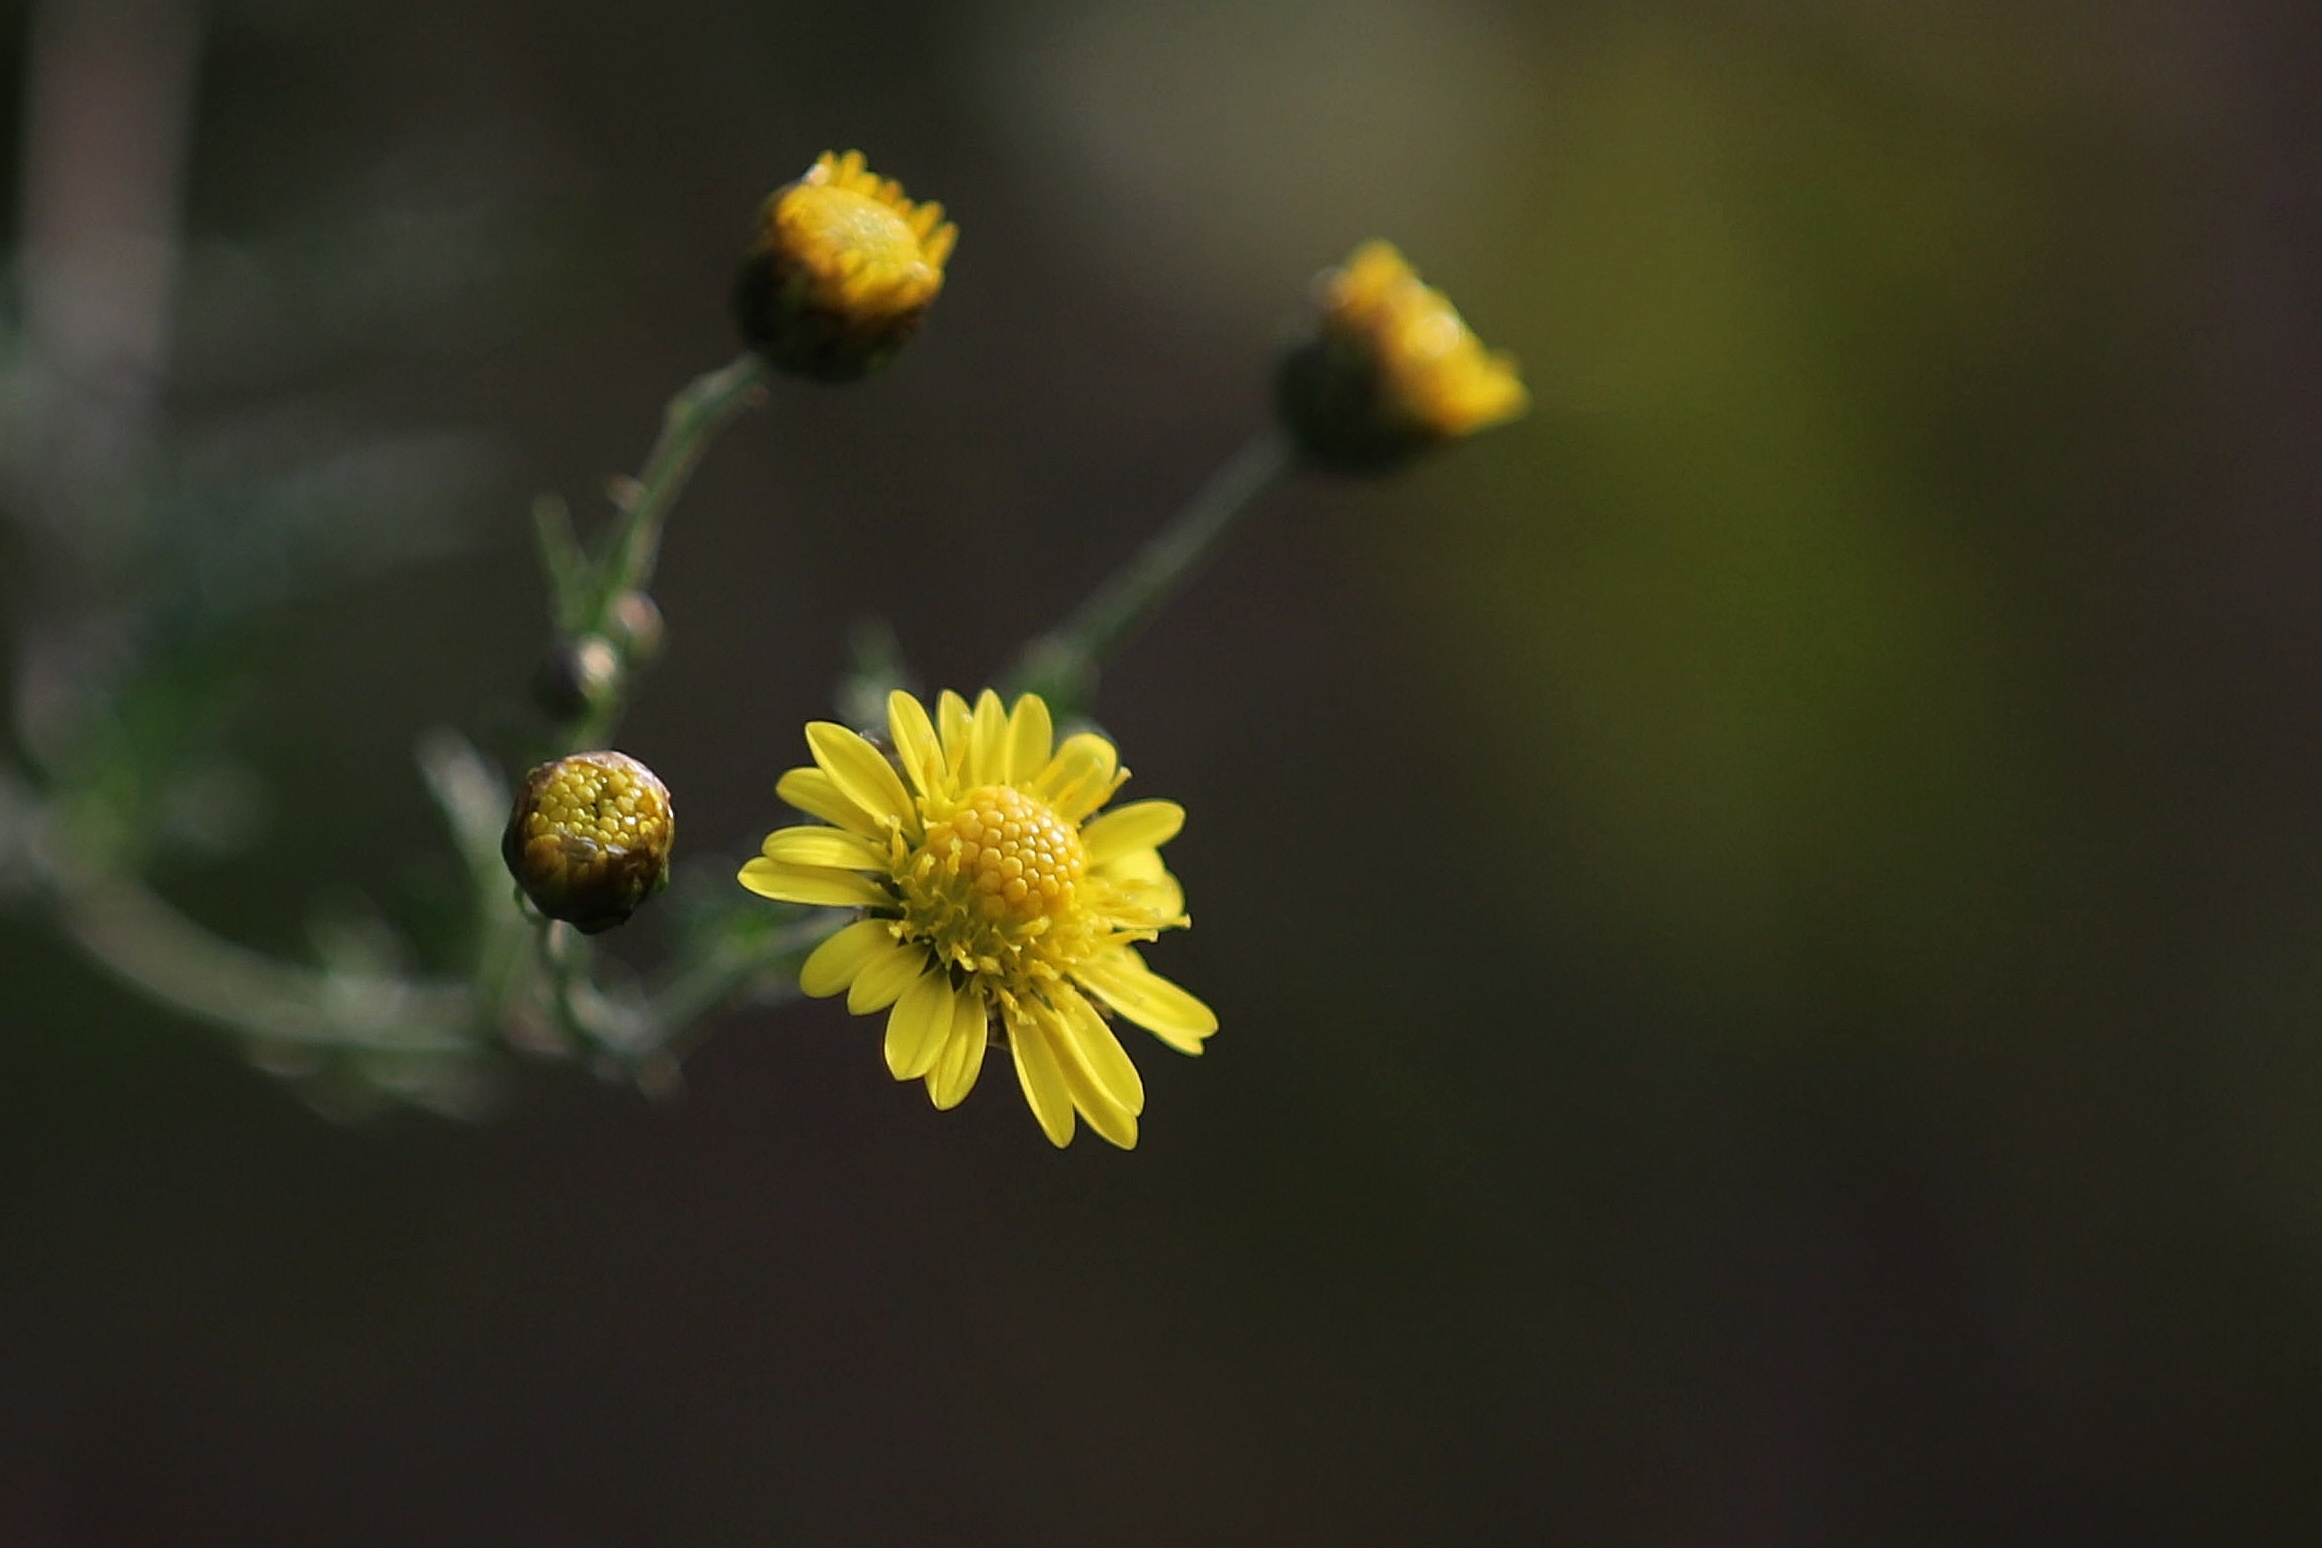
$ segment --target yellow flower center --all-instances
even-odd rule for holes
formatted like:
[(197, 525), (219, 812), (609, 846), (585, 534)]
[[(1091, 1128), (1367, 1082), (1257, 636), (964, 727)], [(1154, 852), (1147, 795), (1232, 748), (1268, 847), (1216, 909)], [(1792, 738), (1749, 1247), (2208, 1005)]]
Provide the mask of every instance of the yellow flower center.
[(591, 843), (603, 849), (619, 850), (656, 842), (668, 816), (666, 798), (624, 765), (586, 756), (565, 759), (542, 791), (526, 824), (529, 838)]
[(793, 250), (805, 256), (818, 271), (837, 279), (860, 275), (877, 283), (919, 277), (913, 272), (926, 267), (920, 238), (891, 205), (850, 189), (827, 186), (800, 186), (785, 196), (777, 219), (794, 240)]
[(1072, 908), (1087, 863), (1077, 832), (1037, 799), (1010, 786), (981, 786), (966, 793), (958, 810), (947, 820), (930, 826), (924, 848), (937, 859), (937, 871), (965, 894), (972, 892), (978, 911), (990, 920), (1025, 922), (1062, 913)]
[(1087, 860), (1077, 830), (1037, 798), (1009, 785), (985, 785), (968, 790), (929, 825), (897, 874), (907, 932), (928, 942), (940, 960), (972, 973), (992, 974), (1020, 990), (1036, 978), (1051, 978), (1088, 948), (1083, 892)]

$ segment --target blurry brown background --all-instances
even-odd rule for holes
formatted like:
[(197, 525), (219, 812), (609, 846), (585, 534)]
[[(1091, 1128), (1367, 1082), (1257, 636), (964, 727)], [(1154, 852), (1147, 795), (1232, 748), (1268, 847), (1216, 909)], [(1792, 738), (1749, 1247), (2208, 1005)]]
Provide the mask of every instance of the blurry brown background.
[[(1142, 1148), (1049, 1150), (1001, 1070), (951, 1116), (884, 1075), (875, 1026), (825, 1004), (733, 1018), (668, 1107), (559, 1068), (534, 1071), (494, 1121), (318, 1118), (210, 1035), (153, 1012), (16, 920), (0, 943), (0, 1544), (2286, 1544), (2322, 1533), (2322, 336), (2322, 26), (2293, 0), (1884, 0), (912, 5), (234, 0), (205, 13), (187, 188), (190, 256), (314, 226), (368, 189), (443, 194), (481, 223), (366, 227), (391, 264), (312, 303), (290, 349), (280, 275), (239, 313), (192, 258), (168, 415), (188, 431), (281, 393), (381, 427), (471, 431), (497, 456), (457, 552), (271, 604), (238, 633), (236, 747), (268, 782), (270, 822), (245, 856), (163, 877), (186, 908), (255, 942), (295, 951), (310, 893), (331, 878), (392, 894), (441, 842), (407, 754), (421, 725), (490, 726), (542, 639), (525, 501), (635, 465), (666, 393), (732, 352), (723, 294), (754, 201), (827, 146), (857, 146), (962, 223), (950, 289), (894, 371), (857, 389), (788, 388), (719, 445), (673, 531), (659, 588), (673, 642), (622, 742), (670, 780), (696, 856), (738, 851), (783, 817), (770, 788), (827, 702), (850, 619), (888, 616), (927, 682), (970, 687), (1126, 553), (1258, 419), (1275, 331), (1315, 267), (1386, 234), (1529, 370), (1535, 414), (1392, 483), (1296, 483), (1109, 675), (1098, 707), (1146, 792), (1192, 810), (1173, 855), (1199, 927), (1156, 953), (1225, 1023), (1201, 1061), (1140, 1047), (1151, 1096)], [(0, 127), (22, 118), (24, 11), (0, 35)], [(466, 232), (488, 299), (443, 277)]]

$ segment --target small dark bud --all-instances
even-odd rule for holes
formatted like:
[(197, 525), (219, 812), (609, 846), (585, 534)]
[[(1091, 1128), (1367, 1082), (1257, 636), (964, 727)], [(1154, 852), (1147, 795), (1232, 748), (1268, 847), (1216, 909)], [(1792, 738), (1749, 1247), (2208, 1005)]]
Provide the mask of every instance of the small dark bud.
[(536, 672), (533, 686), (536, 703), (550, 716), (561, 721), (578, 719), (604, 702), (619, 687), (622, 671), (620, 655), (609, 641), (591, 633), (555, 644)]

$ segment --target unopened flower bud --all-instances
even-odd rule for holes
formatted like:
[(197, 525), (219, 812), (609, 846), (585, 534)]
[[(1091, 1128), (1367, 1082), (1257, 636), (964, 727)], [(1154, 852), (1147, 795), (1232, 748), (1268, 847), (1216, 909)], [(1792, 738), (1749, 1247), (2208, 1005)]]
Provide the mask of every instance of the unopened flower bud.
[(600, 751), (575, 754), (534, 768), (524, 780), (503, 841), (503, 857), (520, 887), (542, 913), (593, 934), (622, 923), (667, 882), (675, 827), (668, 790), (647, 766), (625, 753)]
[(825, 152), (799, 180), (776, 191), (762, 205), (736, 286), (735, 303), (741, 331), (752, 348), (782, 370), (832, 382), (852, 380), (886, 363), (909, 337), (942, 287), (945, 264), (957, 239), (956, 227), (944, 220), (941, 204), (908, 201), (899, 184), (869, 172), (860, 151), (839, 156)]
[(620, 657), (610, 642), (598, 635), (588, 634), (558, 642), (543, 660), (533, 680), (534, 698), (545, 713), (560, 721), (576, 719), (594, 709), (618, 689), (622, 668)]
[(1317, 276), (1316, 312), (1310, 332), (1284, 353), (1277, 379), (1277, 405), (1283, 420), (1310, 462), (1341, 471), (1383, 471), (1430, 447), (1514, 419), (1530, 404), (1513, 359), (1504, 353), (1487, 352), (1443, 294), (1423, 283), (1393, 246), (1375, 239), (1357, 248), (1345, 265)]

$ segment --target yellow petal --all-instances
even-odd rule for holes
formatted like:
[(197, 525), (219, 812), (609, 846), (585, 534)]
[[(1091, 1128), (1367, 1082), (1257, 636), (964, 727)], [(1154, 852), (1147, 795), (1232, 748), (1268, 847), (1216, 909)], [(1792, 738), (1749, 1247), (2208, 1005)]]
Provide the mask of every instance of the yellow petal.
[(909, 828), (915, 810), (899, 776), (883, 755), (859, 734), (834, 722), (810, 722), (804, 730), (817, 764), (828, 774), (841, 792), (874, 819), (892, 818)]
[(1186, 923), (1183, 890), (1154, 849), (1136, 849), (1115, 855), (1102, 864), (1090, 866), (1091, 877), (1112, 883), (1116, 891), (1112, 908), (1124, 910), (1138, 922), (1158, 928), (1179, 926)]
[(960, 1104), (976, 1083), (989, 1041), (987, 1005), (980, 992), (970, 986), (956, 992), (953, 1023), (936, 1064), (926, 1076), (930, 1099), (938, 1110), (948, 1110)]
[(1089, 866), (1089, 874), (1117, 885), (1125, 897), (1172, 920), (1184, 913), (1184, 890), (1162, 862), (1160, 849), (1130, 849), (1122, 854), (1117, 854), (1100, 866)]
[(1107, 779), (1066, 792), (1051, 804), (1058, 816), (1068, 821), (1078, 822), (1106, 804), (1130, 777), (1129, 769), (1117, 767)]
[(892, 953), (873, 956), (862, 968), (848, 989), (847, 1003), (850, 1013), (863, 1015), (885, 1007), (897, 1001), (927, 966), (929, 960), (924, 947), (904, 946), (899, 943)]
[(1099, 1135), (1118, 1148), (1130, 1150), (1135, 1148), (1138, 1140), (1138, 1118), (1113, 1104), (1100, 1093), (1086, 1090), (1080, 1082), (1082, 1078), (1067, 1067), (1067, 1082), (1075, 1094), (1077, 1114)]
[(1018, 697), (1009, 718), (1010, 777), (1013, 781), (1029, 779), (1045, 768), (1052, 755), (1053, 730), (1050, 713), (1043, 699), (1036, 694), (1025, 694)]
[[(1110, 741), (1086, 731), (1067, 738), (1054, 756), (1026, 788), (1063, 815), (1067, 801), (1079, 801), (1091, 790), (1108, 790), (1117, 766), (1117, 753)], [(1079, 809), (1084, 814), (1102, 803), (1101, 795)]]
[(800, 988), (807, 997), (825, 998), (843, 991), (874, 958), (900, 949), (886, 920), (866, 919), (847, 925), (823, 941), (806, 960), (800, 969)]
[(972, 718), (965, 700), (952, 690), (943, 690), (938, 703), (938, 721), (947, 769), (954, 778), (965, 782)]
[(895, 900), (867, 877), (849, 871), (797, 866), (763, 857), (747, 861), (737, 876), (742, 885), (755, 893), (779, 901), (835, 907), (872, 907), (888, 905)]
[(1155, 881), (1131, 884), (1135, 889), (1126, 900), (1132, 908), (1140, 910), (1147, 916), (1153, 928), (1184, 928), (1191, 924), (1182, 888), (1173, 876), (1165, 873)]
[(1070, 1143), (1075, 1127), (1074, 1106), (1059, 1058), (1050, 1044), (1050, 1033), (1029, 1015), (1013, 1014), (1008, 1021), (1010, 1045), (1019, 1082), (1037, 1121), (1052, 1143), (1060, 1148)]
[(818, 817), (863, 836), (877, 838), (881, 833), (880, 826), (870, 815), (843, 794), (833, 780), (819, 768), (807, 767), (789, 770), (779, 780), (776, 788), (779, 798), (803, 813)]
[(1132, 1116), (1142, 1113), (1146, 1094), (1138, 1071), (1106, 1020), (1085, 997), (1066, 987), (1054, 995), (1060, 1024), (1066, 1035), (1065, 1044), (1094, 1083), (1114, 1104)]
[(1183, 807), (1167, 800), (1148, 800), (1123, 805), (1089, 822), (1081, 831), (1081, 841), (1089, 864), (1100, 865), (1131, 850), (1156, 848), (1177, 835), (1186, 819)]
[(790, 865), (885, 873), (888, 868), (887, 850), (868, 838), (833, 827), (805, 826), (777, 830), (767, 838), (761, 850), (765, 858)]
[(915, 787), (923, 794), (932, 793), (941, 781), (943, 762), (940, 742), (924, 708), (913, 695), (896, 689), (888, 698), (888, 716), (890, 733), (900, 761)]
[(1168, 1045), (1188, 1054), (1199, 1054), (1201, 1041), (1218, 1029), (1215, 1014), (1195, 996), (1165, 978), (1153, 973), (1133, 950), (1124, 945), (1091, 957), (1073, 968), (1073, 977), (1084, 987), (1096, 993), (1122, 1015), (1153, 1032)]
[(981, 692), (976, 702), (970, 736), (969, 784), (1006, 784), (1010, 778), (1008, 765), (1010, 753), (1007, 715), (996, 692), (987, 688)]
[(1098, 1081), (1078, 1052), (1073, 1034), (1049, 1013), (1042, 1019), (1076, 1112), (1101, 1136), (1121, 1149), (1133, 1149), (1137, 1140), (1137, 1116), (1117, 1101)]
[(921, 1078), (933, 1067), (944, 1047), (953, 1022), (954, 997), (945, 972), (929, 968), (911, 983), (896, 1003), (887, 1023), (884, 1051), (891, 1072), (899, 1081)]
[(1125, 882), (1148, 883), (1167, 875), (1166, 867), (1157, 851), (1151, 848), (1124, 850), (1108, 856), (1104, 861), (1091, 863), (1088, 868), (1089, 874)]

